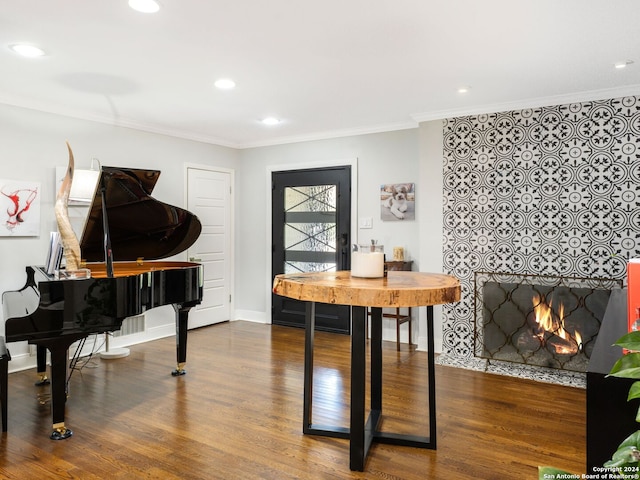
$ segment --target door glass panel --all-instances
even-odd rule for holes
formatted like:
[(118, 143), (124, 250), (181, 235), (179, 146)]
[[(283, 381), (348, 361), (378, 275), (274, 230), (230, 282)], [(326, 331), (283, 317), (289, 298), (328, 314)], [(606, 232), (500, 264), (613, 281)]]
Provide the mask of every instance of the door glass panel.
[(284, 204), (285, 214), (284, 237), (285, 258), (284, 273), (290, 273), (320, 271), (335, 271), (337, 262), (336, 224), (337, 220), (336, 212), (337, 190), (336, 185), (318, 185), (320, 186), (284, 187)]

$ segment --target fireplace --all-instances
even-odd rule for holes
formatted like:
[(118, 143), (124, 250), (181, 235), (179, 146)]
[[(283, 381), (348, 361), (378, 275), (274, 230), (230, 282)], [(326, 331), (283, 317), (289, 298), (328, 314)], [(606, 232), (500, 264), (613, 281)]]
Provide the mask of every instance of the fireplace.
[(501, 361), (580, 372), (585, 372), (594, 346), (607, 305), (611, 290), (615, 288), (622, 288), (622, 280), (606, 279), (476, 272), (474, 293), (475, 313), (475, 355), (490, 361)]

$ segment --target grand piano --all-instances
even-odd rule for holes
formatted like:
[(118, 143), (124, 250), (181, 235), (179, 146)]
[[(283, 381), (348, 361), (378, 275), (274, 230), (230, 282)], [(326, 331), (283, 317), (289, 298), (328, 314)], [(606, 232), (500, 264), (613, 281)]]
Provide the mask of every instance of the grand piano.
[(195, 242), (201, 232), (201, 225), (197, 217), (188, 211), (153, 199), (150, 195), (161, 173), (156, 170), (102, 167), (80, 243), (82, 258), (90, 272), (90, 278), (64, 279), (47, 274), (44, 267), (26, 266), (27, 282), (20, 290), (5, 292), (2, 297), (5, 322), (5, 334), (7, 342), (26, 341), (37, 346), (39, 370), (43, 367), (46, 349), (50, 352), (51, 397), (53, 428), (50, 438), (57, 440), (70, 437), (74, 432), (65, 426), (68, 350), (71, 344), (90, 335), (119, 330), (125, 318), (141, 314), (151, 308), (172, 304), (175, 311), (177, 366), (172, 375), (176, 376), (185, 374), (188, 315), (190, 309), (201, 303), (203, 292), (203, 269), (199, 263), (160, 260), (183, 252)]

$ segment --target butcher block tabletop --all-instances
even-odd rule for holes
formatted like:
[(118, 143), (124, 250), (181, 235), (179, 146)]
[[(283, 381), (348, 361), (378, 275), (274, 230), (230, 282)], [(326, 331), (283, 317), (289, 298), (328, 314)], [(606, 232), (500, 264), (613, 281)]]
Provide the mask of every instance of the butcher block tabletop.
[(334, 304), (373, 307), (414, 307), (459, 302), (461, 289), (459, 280), (454, 276), (438, 273), (403, 271), (389, 271), (386, 277), (378, 278), (366, 278), (352, 277), (350, 271), (339, 271), (335, 272), (317, 272), (276, 275), (273, 284), (273, 293), (298, 300)]

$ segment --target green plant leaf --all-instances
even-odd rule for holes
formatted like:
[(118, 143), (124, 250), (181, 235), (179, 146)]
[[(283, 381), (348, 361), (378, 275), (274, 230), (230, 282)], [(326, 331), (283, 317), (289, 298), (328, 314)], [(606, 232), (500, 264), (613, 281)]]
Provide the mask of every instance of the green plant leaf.
[(609, 468), (631, 466), (640, 466), (640, 431), (636, 431), (625, 439), (619, 446), (612, 456), (612, 459), (606, 462), (603, 466)]
[(633, 399), (640, 398), (640, 381), (635, 381), (630, 388), (628, 395), (627, 401), (629, 401)]
[[(623, 378), (640, 379), (640, 353), (629, 353), (619, 358), (613, 366), (608, 376), (611, 376)], [(632, 332), (635, 333), (640, 333), (640, 332)]]
[(557, 469), (553, 467), (543, 466), (538, 467), (539, 476), (539, 480), (542, 480), (552, 478), (556, 478), (558, 474), (567, 475), (571, 475), (569, 472), (562, 470)]
[(620, 449), (624, 447), (634, 447), (639, 450), (640, 450), (640, 430), (638, 430), (630, 435), (619, 445), (618, 449)]
[(612, 459), (604, 463), (604, 467), (611, 468), (629, 466), (637, 466), (640, 459), (640, 453), (636, 447), (637, 446), (629, 445), (619, 449), (613, 454)]
[(624, 335), (613, 344), (629, 350), (634, 351), (640, 351), (640, 331), (635, 331)]

